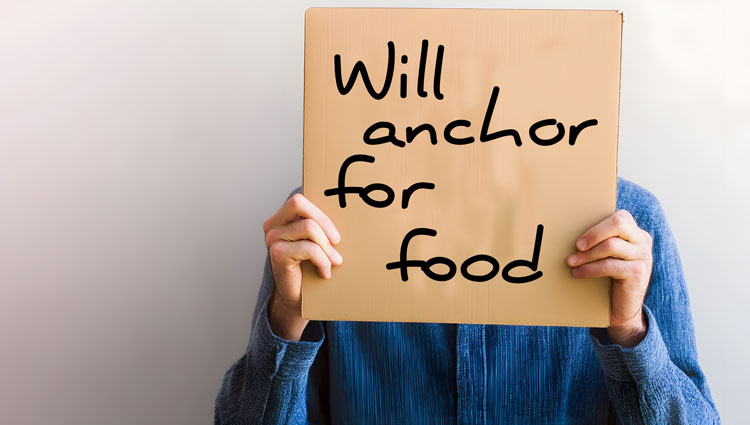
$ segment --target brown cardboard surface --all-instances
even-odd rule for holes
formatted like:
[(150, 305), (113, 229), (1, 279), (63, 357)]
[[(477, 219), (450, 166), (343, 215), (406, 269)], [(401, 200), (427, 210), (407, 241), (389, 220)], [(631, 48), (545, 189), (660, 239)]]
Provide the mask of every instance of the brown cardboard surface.
[[(574, 242), (584, 231), (615, 211), (622, 14), (614, 11), (314, 8), (306, 11), (305, 48), (303, 194), (332, 218), (343, 238), (337, 246), (345, 262), (332, 270), (332, 279), (320, 279), (313, 264), (303, 262), (303, 315), (308, 319), (585, 326), (609, 325), (610, 279), (573, 279), (564, 259), (575, 250)], [(532, 260), (537, 227), (543, 224), (537, 269), (543, 276), (526, 283), (510, 283), (499, 273), (487, 282), (470, 281), (460, 272), (463, 261), (479, 253), (495, 258), (501, 271), (511, 260)], [(348, 193), (344, 209), (336, 196), (325, 196), (324, 191), (337, 188), (341, 164), (354, 154), (370, 155), (375, 162), (354, 162), (345, 175), (346, 186), (365, 187), (376, 182), (388, 185), (395, 192), (393, 203), (383, 208), (370, 207), (357, 193)], [(408, 267), (408, 280), (404, 283), (399, 269), (387, 270), (386, 264), (399, 261), (404, 236), (415, 227), (435, 230), (436, 236), (419, 235), (410, 240), (407, 252), (409, 261), (445, 257), (456, 263), (456, 275), (445, 281), (432, 280), (418, 267)], [(337, 88), (334, 56), (340, 54), (341, 76), (346, 84), (357, 60), (364, 63), (376, 92), (382, 89), (387, 69), (389, 40), (393, 42), (395, 54), (391, 87), (381, 100), (368, 95), (360, 75), (345, 96)], [(391, 143), (365, 144), (363, 133), (379, 120), (394, 123), (397, 139), (405, 140), (406, 128), (428, 123), (436, 128), (437, 144), (431, 144), (428, 132), (422, 132), (402, 148)], [(565, 134), (561, 141), (545, 147), (532, 141), (530, 134), (532, 124), (551, 118), (564, 125)], [(487, 132), (517, 129), (521, 147), (509, 136), (481, 143), (480, 135), (493, 88), (500, 88)], [(443, 132), (448, 122), (467, 119), (451, 131), (456, 138), (475, 137), (474, 143), (459, 145), (446, 142)], [(406, 209), (402, 208), (403, 190), (417, 182), (434, 183), (434, 189), (415, 190)], [(569, 144), (571, 126), (595, 118), (598, 124), (582, 129), (573, 146)], [(492, 270), (489, 262), (480, 261), (467, 268), (472, 275), (484, 275)], [(540, 127), (536, 134), (542, 139), (553, 138), (558, 131), (554, 124)], [(418, 94), (420, 62), (424, 62), (424, 98)], [(518, 277), (534, 273), (529, 267), (516, 267), (509, 275)], [(400, 96), (401, 74), (406, 74), (406, 98)], [(436, 274), (446, 273), (449, 267), (438, 264), (429, 269)], [(420, 61), (422, 40), (429, 40), (425, 61)], [(439, 91), (434, 89), (435, 70), (441, 68)], [(384, 192), (374, 191), (370, 195), (379, 202), (386, 198)], [(437, 51), (444, 45), (442, 63), (438, 66)], [(388, 131), (380, 128), (372, 137), (384, 136)]]

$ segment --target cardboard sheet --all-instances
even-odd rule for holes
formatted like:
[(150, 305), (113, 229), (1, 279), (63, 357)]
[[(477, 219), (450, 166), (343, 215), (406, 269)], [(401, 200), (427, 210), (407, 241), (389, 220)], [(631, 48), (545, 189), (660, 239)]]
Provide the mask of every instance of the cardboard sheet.
[(574, 279), (564, 259), (575, 250), (575, 241), (584, 231), (615, 211), (622, 15), (617, 11), (313, 8), (306, 11), (305, 46), (303, 194), (326, 213), (340, 229), (343, 264), (333, 268), (332, 279), (321, 279), (312, 263), (303, 262), (303, 315), (309, 319), (582, 326), (604, 327), (609, 325), (610, 279)]

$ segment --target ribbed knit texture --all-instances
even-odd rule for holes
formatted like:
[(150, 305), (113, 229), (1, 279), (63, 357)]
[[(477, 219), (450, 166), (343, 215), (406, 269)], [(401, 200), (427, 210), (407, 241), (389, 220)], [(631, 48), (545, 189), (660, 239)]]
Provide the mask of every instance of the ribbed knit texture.
[(274, 284), (268, 256), (253, 320), (250, 340), (245, 354), (226, 372), (215, 405), (215, 425), (328, 423), (333, 424), (607, 424), (617, 417), (622, 424), (717, 424), (720, 420), (697, 359), (693, 325), (681, 263), (675, 242), (659, 202), (651, 193), (631, 182), (618, 178), (617, 209), (627, 209), (653, 238), (653, 272), (644, 308), (648, 321), (648, 332), (641, 343), (630, 349), (609, 343), (605, 329), (560, 327), (349, 322), (310, 322), (300, 342), (287, 341), (273, 334), (268, 323), (267, 306)]

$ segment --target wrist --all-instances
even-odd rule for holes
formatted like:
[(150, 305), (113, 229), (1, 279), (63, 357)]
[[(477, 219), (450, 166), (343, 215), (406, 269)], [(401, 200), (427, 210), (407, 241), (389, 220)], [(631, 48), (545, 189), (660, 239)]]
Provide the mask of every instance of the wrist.
[(296, 308), (287, 306), (276, 297), (274, 293), (268, 303), (268, 318), (271, 329), (276, 335), (284, 339), (292, 341), (299, 341), (303, 332), (309, 321), (303, 318), (299, 307)]
[(642, 308), (634, 317), (627, 322), (619, 325), (611, 326), (607, 329), (607, 333), (611, 342), (626, 348), (632, 348), (639, 344), (645, 336), (648, 329), (648, 325), (646, 316)]

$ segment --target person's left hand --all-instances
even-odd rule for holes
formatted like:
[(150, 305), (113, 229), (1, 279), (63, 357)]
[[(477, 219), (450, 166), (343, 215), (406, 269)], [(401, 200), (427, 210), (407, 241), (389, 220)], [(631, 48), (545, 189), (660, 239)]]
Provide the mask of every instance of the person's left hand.
[(638, 344), (644, 337), (647, 329), (646, 318), (642, 308), (649, 282), (652, 269), (652, 238), (650, 234), (639, 227), (630, 213), (626, 210), (620, 210), (589, 229), (577, 240), (576, 246), (579, 251), (566, 258), (574, 278), (612, 277), (612, 292), (610, 326), (607, 331), (611, 341), (624, 347), (632, 347)]

